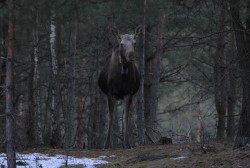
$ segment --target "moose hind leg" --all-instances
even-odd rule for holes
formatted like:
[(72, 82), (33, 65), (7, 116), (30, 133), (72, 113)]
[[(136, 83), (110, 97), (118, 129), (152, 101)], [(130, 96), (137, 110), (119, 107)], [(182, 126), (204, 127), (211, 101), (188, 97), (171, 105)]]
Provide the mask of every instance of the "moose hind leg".
[(132, 96), (128, 95), (130, 96), (126, 96), (124, 99), (124, 105), (123, 120), (123, 147), (126, 148), (130, 148), (131, 146), (129, 142), (128, 127), (128, 118), (131, 104), (132, 100)]
[(116, 100), (111, 96), (108, 96), (108, 104), (109, 108), (108, 117), (108, 133), (105, 143), (105, 149), (112, 148), (113, 146), (113, 142), (112, 137), (114, 137), (110, 134), (112, 134), (113, 116), (114, 108)]

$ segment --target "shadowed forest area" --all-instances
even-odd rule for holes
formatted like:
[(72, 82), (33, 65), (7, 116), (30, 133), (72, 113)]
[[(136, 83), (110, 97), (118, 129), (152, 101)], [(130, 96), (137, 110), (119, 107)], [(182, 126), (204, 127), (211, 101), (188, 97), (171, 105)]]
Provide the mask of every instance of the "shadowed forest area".
[[(129, 34), (136, 34), (136, 42), (134, 46), (137, 66), (140, 74), (140, 89), (133, 97), (128, 116), (128, 133), (126, 138), (137, 155), (132, 156), (133, 149), (123, 149), (124, 134), (123, 101), (119, 100), (114, 108), (111, 142), (113, 150), (106, 151), (110, 154), (114, 152), (120, 159), (112, 160), (110, 167), (126, 167), (156, 165), (155, 160), (169, 159), (158, 163), (158, 167), (215, 167), (241, 167), (249, 164), (250, 134), (250, 0), (92, 0), (18, 0), (0, 0), (0, 95), (0, 153), (7, 153), (9, 168), (15, 167), (15, 152), (39, 147), (43, 150), (50, 148), (54, 150), (76, 150), (80, 153), (88, 149), (91, 155), (95, 156), (105, 151), (99, 150), (104, 148), (108, 133), (109, 109), (106, 95), (98, 88), (98, 77), (114, 47), (120, 44), (118, 35)], [(169, 158), (176, 157), (191, 152), (199, 155), (196, 160), (189, 164), (185, 160), (172, 163)], [(237, 162), (231, 163), (229, 158), (237, 158), (242, 160), (242, 164)], [(211, 155), (210, 161), (201, 154), (207, 154)], [(172, 154), (166, 155), (164, 149)], [(121, 73), (126, 73), (122, 67)], [(212, 164), (202, 164), (207, 161)], [(158, 151), (154, 155), (152, 151)]]

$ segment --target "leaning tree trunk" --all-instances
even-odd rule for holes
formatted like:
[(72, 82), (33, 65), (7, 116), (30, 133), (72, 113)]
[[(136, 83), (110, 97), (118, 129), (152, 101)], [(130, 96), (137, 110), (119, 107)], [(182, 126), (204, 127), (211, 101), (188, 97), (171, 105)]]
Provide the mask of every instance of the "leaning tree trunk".
[[(225, 45), (224, 33), (223, 35), (222, 33), (218, 35), (217, 48), (217, 50), (215, 59), (214, 72), (214, 81), (215, 87), (214, 85), (215, 99), (215, 103), (218, 116), (217, 134), (216, 137), (219, 141), (225, 138), (225, 117), (227, 108), (226, 99), (227, 98), (226, 93), (226, 64)], [(225, 16), (226, 12), (224, 8), (221, 8), (221, 10), (219, 22), (219, 30), (222, 31), (225, 29)]]
[[(233, 27), (235, 30), (236, 40), (238, 55), (237, 60), (238, 58), (239, 65), (241, 72), (243, 95), (242, 102), (242, 109), (240, 117), (237, 136), (235, 140), (235, 147), (239, 147), (244, 146), (249, 143), (250, 143), (250, 74), (249, 76), (250, 68), (250, 54), (249, 50), (250, 44), (250, 36), (246, 31), (240, 18), (240, 2), (242, 1), (234, 0), (230, 0), (230, 12), (232, 17), (232, 21)], [(246, 19), (246, 23), (247, 29), (248, 31), (250, 28), (250, 17), (249, 13), (250, 7), (250, 1), (248, 1), (247, 4), (248, 14)]]
[(51, 22), (50, 29), (51, 27), (50, 40), (51, 60), (52, 79), (51, 82), (51, 99), (50, 112), (51, 116), (50, 118), (51, 120), (50, 125), (51, 123), (50, 138), (50, 145), (53, 146), (59, 146), (60, 144), (60, 140), (59, 121), (58, 99), (59, 95), (58, 78), (58, 61), (56, 47), (56, 39), (57, 41), (56, 32), (56, 14), (54, 10), (51, 10)]
[(8, 51), (6, 63), (6, 144), (7, 162), (8, 168), (14, 168), (16, 167), (16, 163), (14, 145), (14, 123), (13, 96), (13, 90), (14, 86), (13, 77), (13, 72), (14, 52), (15, 31), (14, 16), (14, 2), (11, 0), (8, 1), (9, 13), (9, 17), (8, 38)]

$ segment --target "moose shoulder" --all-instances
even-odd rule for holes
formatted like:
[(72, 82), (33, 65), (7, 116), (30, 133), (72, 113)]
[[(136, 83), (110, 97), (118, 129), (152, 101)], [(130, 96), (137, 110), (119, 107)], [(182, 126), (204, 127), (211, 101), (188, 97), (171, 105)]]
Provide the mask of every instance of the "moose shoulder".
[(138, 70), (134, 45), (136, 41), (136, 35), (132, 34), (126, 34), (124, 35), (117, 35), (119, 43), (113, 48), (111, 56), (107, 60), (101, 73), (100, 74), (98, 82), (100, 89), (106, 94), (108, 98), (109, 112), (108, 135), (105, 144), (105, 148), (109, 148), (113, 146), (112, 143), (112, 138), (111, 133), (113, 118), (114, 107), (117, 99), (124, 99), (123, 129), (123, 146), (127, 149), (130, 145), (129, 141), (127, 137), (128, 133), (127, 132), (128, 114), (130, 109), (131, 104), (133, 95), (138, 91), (140, 84), (140, 78)]

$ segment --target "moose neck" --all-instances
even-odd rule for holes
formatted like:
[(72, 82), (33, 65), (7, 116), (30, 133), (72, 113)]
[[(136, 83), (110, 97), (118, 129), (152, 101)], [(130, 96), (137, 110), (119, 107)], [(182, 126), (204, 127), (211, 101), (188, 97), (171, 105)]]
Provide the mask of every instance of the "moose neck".
[(111, 61), (111, 65), (112, 63), (111, 67), (118, 67), (116, 68), (120, 69), (121, 76), (122, 75), (127, 75), (128, 73), (128, 66), (129, 62), (126, 59), (124, 54), (124, 50), (123, 52), (120, 45), (119, 45), (115, 47), (114, 48), (112, 54)]

